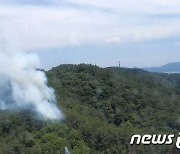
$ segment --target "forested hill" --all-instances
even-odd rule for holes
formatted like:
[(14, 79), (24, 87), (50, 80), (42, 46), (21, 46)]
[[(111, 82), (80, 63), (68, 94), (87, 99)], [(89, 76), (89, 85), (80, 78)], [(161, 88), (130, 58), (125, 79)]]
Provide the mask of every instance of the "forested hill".
[(156, 74), (146, 72), (142, 70), (136, 69), (110, 68), (100, 68), (96, 66), (80, 64), (82, 65), (62, 65), (53, 69), (48, 72), (50, 83), (56, 90), (57, 97), (67, 117), (67, 121), (68, 125), (80, 133), (83, 141), (89, 148), (95, 150), (96, 152), (109, 153), (125, 153), (135, 151), (138, 153), (160, 153), (174, 149), (167, 146), (152, 147), (150, 146), (130, 147), (129, 142), (131, 135), (137, 133), (144, 134), (154, 134), (173, 133), (178, 134), (178, 130), (180, 130), (180, 75)]
[(80, 65), (61, 65), (46, 72), (49, 80), (49, 85), (55, 89), (58, 104), (66, 115), (65, 120), (60, 123), (47, 123), (36, 120), (31, 117), (30, 113), (10, 114), (1, 112), (0, 127), (0, 148), (3, 153), (49, 153), (56, 154), (63, 153), (65, 145), (72, 154), (124, 154), (128, 153), (132, 154), (173, 153), (177, 152), (173, 145), (163, 145), (159, 146), (155, 145), (149, 145), (129, 146), (130, 139), (133, 134), (173, 134), (178, 135), (180, 128), (180, 74), (167, 74), (151, 73), (138, 69), (108, 68), (102, 68), (95, 66), (82, 64)]

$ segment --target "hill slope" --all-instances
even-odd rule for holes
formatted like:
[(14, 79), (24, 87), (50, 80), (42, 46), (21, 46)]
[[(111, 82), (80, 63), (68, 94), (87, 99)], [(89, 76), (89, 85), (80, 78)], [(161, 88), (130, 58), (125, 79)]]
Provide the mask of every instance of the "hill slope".
[[(179, 98), (180, 91), (179, 87), (180, 83), (180, 76), (176, 75), (155, 74), (149, 73), (136, 69), (130, 69), (108, 68), (103, 69), (95, 66), (81, 64), (77, 66), (71, 65), (63, 65), (52, 69), (49, 73), (49, 78), (52, 79), (51, 83), (56, 90), (58, 98), (62, 105), (68, 118), (69, 123), (72, 127), (81, 132), (83, 136), (83, 140), (87, 143), (89, 147), (97, 151), (105, 153), (118, 153), (118, 151), (129, 151), (133, 150), (129, 146), (129, 140), (132, 134), (137, 133), (177, 133), (176, 131), (180, 129), (179, 117), (180, 97)], [(137, 148), (138, 154), (141, 150), (143, 151), (147, 148), (146, 153), (158, 153), (158, 147), (155, 152), (150, 148), (144, 146), (142, 150)], [(163, 150), (159, 147), (159, 153)], [(163, 147), (165, 151), (169, 147)]]
[(157, 153), (174, 153), (175, 150), (174, 145), (166, 146), (142, 146), (130, 146), (129, 143), (131, 136), (136, 133), (141, 134), (178, 134), (180, 127), (179, 111), (180, 105), (180, 75), (170, 75), (166, 74), (150, 73), (137, 69), (102, 68), (101, 68), (95, 66), (82, 64), (80, 65), (62, 65), (54, 68), (47, 72), (49, 83), (55, 90), (59, 106), (62, 108), (67, 118), (61, 123), (47, 123), (32, 119), (28, 112), (17, 114), (1, 113), (0, 126), (0, 148), (3, 153), (63, 153), (65, 145), (68, 147), (72, 154), (88, 154), (137, 153), (144, 153), (148, 154)]
[(144, 68), (144, 70), (146, 70), (150, 72), (161, 72), (159, 73), (163, 72), (172, 73), (176, 73), (176, 72), (180, 73), (180, 62), (175, 62), (173, 63), (169, 63), (165, 65), (158, 67), (154, 67)]

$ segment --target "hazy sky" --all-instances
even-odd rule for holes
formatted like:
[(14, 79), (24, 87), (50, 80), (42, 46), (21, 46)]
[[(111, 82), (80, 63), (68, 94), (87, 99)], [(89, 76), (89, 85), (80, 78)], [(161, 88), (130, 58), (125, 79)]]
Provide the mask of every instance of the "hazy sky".
[(170, 62), (180, 61), (180, 0), (95, 0), (0, 0), (0, 50), (20, 50), (26, 52), (36, 52), (40, 57), (43, 68), (49, 68), (64, 63), (90, 63), (105, 67), (106, 66), (117, 66), (120, 60), (122, 66), (133, 67), (158, 66)]

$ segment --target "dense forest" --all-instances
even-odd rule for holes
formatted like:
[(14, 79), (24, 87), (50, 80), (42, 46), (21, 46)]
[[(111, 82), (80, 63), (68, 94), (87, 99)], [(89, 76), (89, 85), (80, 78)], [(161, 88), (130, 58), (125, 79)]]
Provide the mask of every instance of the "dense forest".
[(82, 64), (78, 65), (61, 65), (46, 72), (48, 79), (48, 84), (55, 89), (58, 105), (65, 114), (65, 120), (58, 122), (46, 122), (33, 118), (31, 111), (25, 111), (14, 113), (3, 111), (0, 112), (0, 153), (5, 154), (64, 154), (64, 147), (68, 147), (71, 154), (133, 154), (151, 154), (180, 153), (175, 147), (175, 145), (129, 145), (132, 134), (173, 134), (178, 135), (180, 128), (180, 74), (151, 73), (138, 69), (129, 69), (112, 67), (110, 68), (102, 68), (91, 65)]

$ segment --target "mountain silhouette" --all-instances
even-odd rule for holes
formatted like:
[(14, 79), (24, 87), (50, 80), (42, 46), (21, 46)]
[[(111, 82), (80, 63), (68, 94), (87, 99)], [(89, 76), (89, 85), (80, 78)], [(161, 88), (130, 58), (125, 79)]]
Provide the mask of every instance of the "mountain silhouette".
[(145, 70), (151, 72), (167, 73), (180, 73), (180, 62), (171, 62), (173, 63), (169, 63), (159, 67), (150, 67), (142, 68)]

